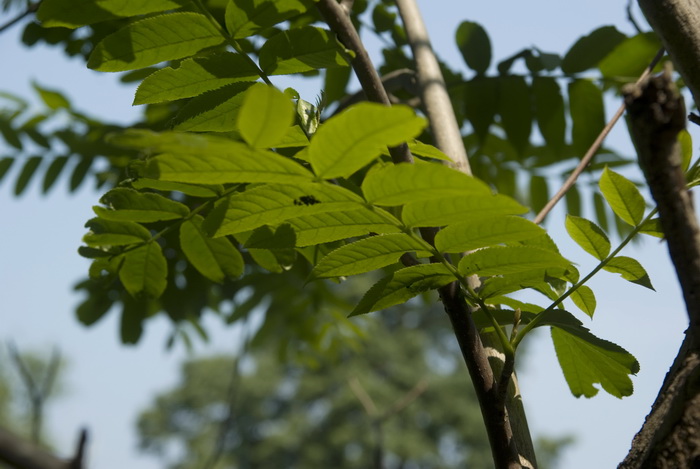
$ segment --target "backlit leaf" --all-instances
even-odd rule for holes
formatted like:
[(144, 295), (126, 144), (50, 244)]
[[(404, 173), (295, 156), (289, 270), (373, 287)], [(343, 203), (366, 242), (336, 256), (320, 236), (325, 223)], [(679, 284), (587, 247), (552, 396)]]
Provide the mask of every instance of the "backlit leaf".
[(483, 27), (478, 23), (467, 21), (463, 21), (457, 29), (455, 38), (458, 47), (467, 65), (479, 74), (485, 73), (489, 66), (491, 61), (491, 44), (487, 33)]
[[(370, 210), (366, 208), (353, 209), (355, 210), (328, 212), (294, 218), (288, 221), (297, 234), (297, 246), (308, 246), (361, 236), (373, 233), (383, 234), (388, 233), (395, 233), (400, 231), (400, 222), (390, 215), (380, 209)], [(397, 220), (392, 224), (387, 220)]]
[(249, 231), (266, 224), (275, 225), (293, 218), (327, 212), (346, 211), (363, 207), (364, 203), (360, 197), (350, 191), (335, 185), (324, 183), (299, 183), (294, 185), (278, 184), (269, 184), (251, 189), (241, 193), (234, 194), (224, 201), (221, 214), (215, 211), (210, 217), (208, 231), (215, 231), (216, 236), (239, 233), (245, 231)]
[(610, 206), (617, 216), (630, 225), (635, 226), (641, 222), (644, 216), (645, 206), (644, 199), (635, 184), (623, 176), (613, 171), (606, 167), (602, 174), (599, 182), (599, 186), (603, 195)]
[(650, 289), (654, 290), (649, 277), (645, 270), (639, 262), (632, 258), (621, 256), (615, 256), (602, 268), (605, 270), (611, 272), (620, 274), (624, 279)]
[(70, 108), (70, 103), (66, 97), (61, 93), (54, 90), (50, 90), (40, 86), (36, 82), (32, 82), (32, 86), (39, 95), (44, 103), (49, 109), (54, 110), (65, 108), (67, 109)]
[(598, 64), (599, 69), (604, 77), (622, 79), (624, 82), (635, 79), (641, 74), (658, 51), (663, 46), (655, 32), (649, 32), (636, 35), (621, 42)]
[(155, 298), (160, 297), (167, 285), (167, 263), (159, 244), (155, 242), (151, 242), (127, 252), (124, 256), (124, 260), (119, 271), (119, 278), (126, 289), (133, 297), (138, 298), (144, 296)]
[(429, 245), (403, 233), (372, 236), (341, 247), (331, 252), (320, 261), (311, 273), (312, 278), (322, 278), (354, 275), (367, 272), (396, 263), (405, 252), (424, 252)]
[(251, 36), (263, 30), (304, 12), (309, 7), (308, 2), (297, 0), (254, 0), (244, 3), (236, 0), (229, 0), (225, 14), (225, 20), (227, 29), (233, 38), (237, 39)]
[(610, 253), (611, 245), (606, 233), (594, 223), (586, 219), (577, 216), (567, 215), (565, 225), (568, 233), (575, 242), (587, 252), (599, 260), (603, 260)]
[(178, 12), (146, 18), (130, 24), (103, 39), (94, 49), (88, 61), (88, 67), (97, 71), (110, 72), (133, 70), (157, 64), (164, 61), (189, 57), (205, 48), (221, 44), (225, 39), (209, 20), (203, 15), (191, 12)]
[(229, 52), (222, 52), (203, 57), (197, 57), (184, 60), (177, 68), (166, 67), (151, 74), (144, 79), (137, 89), (133, 105), (159, 103), (197, 96), (209, 91), (215, 90), (227, 85), (241, 81), (255, 81), (259, 76), (255, 64), (243, 55)]
[(605, 115), (602, 92), (603, 91), (590, 81), (585, 79), (577, 79), (570, 83), (568, 89), (570, 104), (570, 111), (572, 122), (572, 142), (575, 153), (580, 157), (582, 157), (597, 137), (605, 125)]
[(376, 283), (363, 297), (351, 313), (350, 317), (384, 309), (394, 305), (403, 303), (421, 293), (432, 289), (436, 289), (454, 281), (454, 277), (443, 264), (432, 263), (428, 264), (421, 264), (400, 269)]
[(682, 161), (681, 168), (685, 173), (688, 169), (692, 160), (693, 148), (692, 137), (687, 129), (682, 129), (679, 133), (677, 138), (681, 148)]
[(435, 238), (435, 246), (440, 252), (453, 253), (469, 251), (483, 247), (518, 241), (543, 234), (544, 230), (533, 222), (519, 217), (495, 217), (476, 221), (468, 221), (452, 224), (439, 231)]
[(269, 75), (295, 74), (313, 70), (335, 67), (343, 67), (348, 65), (341, 53), (341, 48), (333, 34), (326, 30), (309, 26), (280, 32), (265, 42), (259, 51), (259, 63), (262, 70)]
[(562, 61), (561, 66), (562, 71), (567, 74), (572, 74), (581, 72), (597, 66), (600, 61), (621, 42), (625, 39), (625, 35), (617, 30), (614, 26), (605, 26), (597, 29), (590, 34), (582, 37), (573, 45), (565, 55)]
[(593, 292), (589, 287), (582, 285), (577, 290), (572, 293), (570, 297), (576, 306), (587, 315), (592, 318), (594, 314), (596, 307), (597, 302), (595, 296)]
[(247, 90), (253, 83), (249, 82), (241, 82), (225, 86), (216, 90), (210, 91), (190, 99), (186, 105), (180, 110), (173, 120), (173, 128), (180, 131), (201, 132), (226, 132), (236, 130), (238, 113), (242, 104), (244, 95), (243, 91)]
[(91, 231), (83, 237), (83, 241), (87, 246), (94, 247), (119, 246), (140, 243), (147, 241), (151, 238), (151, 234), (149, 230), (137, 223), (132, 222), (114, 221), (98, 218), (93, 218), (87, 222), (85, 226)]
[(401, 205), (412, 202), (451, 197), (491, 197), (491, 190), (485, 183), (459, 171), (437, 163), (427, 163), (419, 165), (403, 164), (389, 165), (373, 168), (367, 175), (362, 184), (362, 190), (367, 201), (375, 205), (394, 206)]
[[(598, 393), (598, 389), (593, 385), (600, 384), (605, 391), (618, 398), (631, 395), (633, 391), (633, 385), (629, 375), (639, 372), (639, 363), (631, 354), (618, 345), (594, 336), (590, 331), (582, 326), (565, 325), (552, 328), (551, 332), (557, 357), (571, 392), (577, 397), (583, 396), (592, 397)], [(556, 311), (560, 314), (565, 312)]]
[(473, 274), (478, 274), (483, 276), (502, 275), (541, 269), (556, 268), (566, 269), (570, 263), (560, 255), (554, 252), (544, 249), (526, 246), (488, 247), (466, 255), (459, 262), (459, 273), (466, 276)]
[(150, 0), (141, 2), (130, 0), (45, 0), (40, 3), (37, 13), (37, 18), (44, 27), (57, 27), (76, 28), (81, 26), (110, 20), (159, 12), (179, 8), (187, 4), (190, 0)]
[(452, 223), (456, 220), (477, 220), (494, 216), (509, 215), (521, 215), (528, 212), (528, 209), (511, 198), (500, 194), (494, 194), (475, 197), (449, 197), (427, 200), (419, 200), (405, 204), (402, 211), (402, 220), (407, 226), (416, 227), (442, 226)]
[(664, 234), (660, 222), (660, 218), (657, 218), (646, 221), (648, 222), (643, 223), (641, 230), (640, 228), (640, 233), (642, 233), (659, 238), (664, 238)]
[(245, 141), (253, 148), (271, 148), (285, 136), (293, 122), (294, 116), (293, 106), (289, 98), (273, 87), (258, 82), (247, 90), (243, 99), (243, 103), (238, 115), (238, 130)]
[(373, 103), (361, 103), (351, 107), (330, 119), (317, 131), (308, 147), (308, 156), (315, 173), (320, 177), (328, 179), (338, 177), (347, 177), (369, 163), (380, 155), (386, 146), (394, 146), (416, 137), (426, 127), (426, 121), (415, 114), (414, 110), (406, 106), (395, 106), (389, 107)]
[(180, 244), (185, 255), (190, 263), (205, 277), (215, 282), (221, 283), (227, 277), (234, 278), (239, 276), (243, 273), (244, 263), (242, 256), (227, 238), (212, 238), (206, 235), (202, 228), (202, 217), (196, 215), (181, 224), (180, 229)]
[(101, 202), (108, 208), (94, 207), (95, 212), (102, 218), (115, 221), (149, 222), (179, 219), (189, 214), (189, 209), (185, 205), (154, 193), (143, 193), (127, 188), (114, 188), (101, 197)]
[(216, 196), (223, 191), (223, 186), (217, 185), (197, 185), (175, 182), (144, 178), (140, 178), (131, 182), (131, 186), (136, 189), (153, 189), (161, 191), (176, 191), (194, 197), (210, 198)]

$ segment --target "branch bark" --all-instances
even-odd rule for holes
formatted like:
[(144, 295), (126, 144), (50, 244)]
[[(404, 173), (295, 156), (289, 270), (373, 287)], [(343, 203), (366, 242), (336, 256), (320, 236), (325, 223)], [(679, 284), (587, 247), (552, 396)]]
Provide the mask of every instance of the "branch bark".
[(628, 88), (625, 93), (631, 132), (639, 157), (639, 161), (659, 210), (660, 219), (669, 250), (683, 293), (690, 322), (683, 345), (642, 428), (633, 440), (631, 451), (619, 467), (625, 469), (654, 467), (695, 468), (700, 457), (700, 231), (682, 168), (682, 160), (677, 135), (685, 126), (686, 113), (682, 98), (675, 88), (669, 68), (664, 74), (650, 79), (642, 85)]
[(50, 453), (44, 449), (4, 429), (0, 428), (0, 461), (8, 464), (12, 467), (19, 469), (83, 469), (84, 450), (87, 439), (87, 431), (82, 429), (76, 451), (76, 456), (70, 460), (61, 459)]

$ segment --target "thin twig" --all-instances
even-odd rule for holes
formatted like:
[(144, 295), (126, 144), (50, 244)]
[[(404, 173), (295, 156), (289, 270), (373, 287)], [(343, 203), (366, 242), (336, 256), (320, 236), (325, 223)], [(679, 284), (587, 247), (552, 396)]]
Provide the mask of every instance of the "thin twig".
[(636, 31), (640, 34), (643, 32), (640, 26), (636, 20), (635, 19), (632, 10), (634, 2), (633, 0), (628, 0), (627, 6), (626, 9), (628, 19)]
[(400, 412), (414, 401), (427, 390), (429, 382), (424, 377), (410, 390), (402, 396), (399, 400), (395, 402), (393, 406), (383, 414), (380, 418), (384, 420)]
[(373, 418), (378, 415), (378, 410), (373, 400), (369, 395), (361, 384), (357, 376), (352, 378), (348, 379), (348, 383), (351, 389), (355, 395), (362, 405), (365, 411), (369, 417)]
[[(590, 163), (593, 158), (602, 145), (602, 143), (623, 114), (625, 109), (624, 102), (618, 109), (611, 119), (605, 126), (572, 173), (559, 190), (548, 202), (533, 220), (536, 223), (541, 223), (554, 207), (574, 185), (580, 175)], [(664, 55), (664, 50), (662, 47), (657, 53), (635, 84), (639, 84), (650, 75), (656, 65)]]
[(0, 26), (0, 34), (14, 25), (20, 21), (27, 16), (33, 13), (38, 9), (40, 2), (36, 2), (28, 5), (27, 9), (16, 17), (12, 19), (4, 24)]

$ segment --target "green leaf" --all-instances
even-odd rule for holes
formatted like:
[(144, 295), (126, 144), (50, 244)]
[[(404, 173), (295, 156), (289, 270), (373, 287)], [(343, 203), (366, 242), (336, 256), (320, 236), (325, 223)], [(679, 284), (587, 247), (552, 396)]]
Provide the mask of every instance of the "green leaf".
[(608, 211), (606, 203), (604, 197), (600, 193), (596, 191), (593, 195), (594, 208), (596, 215), (596, 219), (598, 223), (604, 231), (608, 230)]
[(458, 267), (460, 274), (467, 276), (474, 274), (486, 276), (512, 274), (532, 270), (555, 268), (561, 268), (566, 269), (571, 263), (557, 253), (544, 249), (526, 246), (509, 247), (488, 247), (466, 255), (460, 261)]
[(687, 129), (682, 129), (679, 133), (677, 138), (681, 148), (682, 161), (681, 168), (685, 173), (688, 169), (692, 160), (693, 149), (692, 138), (690, 134)]
[(32, 82), (32, 86), (39, 95), (42, 100), (47, 107), (52, 110), (55, 110), (63, 108), (68, 109), (70, 108), (70, 103), (66, 97), (62, 93), (52, 90), (47, 89), (42, 87), (35, 82)]
[[(540, 269), (538, 270), (530, 270), (514, 274), (500, 275), (496, 277), (491, 277), (484, 280), (482, 286), (478, 292), (480, 298), (487, 299), (531, 288), (544, 294), (553, 301), (559, 296), (551, 288), (547, 282), (552, 278), (547, 269)], [(548, 269), (551, 272), (558, 269)]]
[(649, 32), (636, 35), (621, 42), (608, 54), (599, 62), (598, 66), (603, 76), (607, 78), (615, 78), (620, 79), (625, 82), (636, 79), (645, 69), (661, 47), (663, 47), (655, 32)]
[(268, 226), (262, 226), (253, 231), (250, 237), (245, 241), (244, 246), (248, 248), (270, 249), (273, 250), (294, 248), (296, 245), (296, 234), (293, 227), (286, 223), (277, 227), (274, 231)]
[(451, 223), (455, 220), (472, 220), (476, 221), (480, 219), (506, 215), (521, 215), (530, 211), (510, 197), (499, 194), (494, 194), (489, 196), (469, 197), (449, 197), (427, 200), (419, 200), (405, 204), (401, 215), (404, 223), (411, 227), (420, 227), (443, 226)]
[(209, 217), (207, 230), (219, 236), (249, 231), (266, 224), (275, 225), (293, 218), (327, 212), (346, 211), (360, 208), (365, 205), (361, 198), (346, 189), (335, 185), (324, 183), (299, 183), (294, 185), (280, 184), (267, 184), (230, 196), (221, 207), (221, 215), (216, 210)]
[(655, 218), (647, 221), (643, 223), (639, 233), (641, 233), (663, 239), (665, 236), (659, 218)]
[(37, 18), (45, 28), (56, 27), (76, 28), (82, 26), (115, 19), (160, 12), (179, 8), (187, 4), (190, 0), (150, 0), (143, 2), (128, 0), (44, 0), (40, 4), (37, 14)]
[(313, 179), (313, 174), (296, 162), (271, 151), (253, 149), (244, 144), (229, 140), (224, 147), (205, 147), (192, 153), (174, 154), (166, 153), (150, 159), (144, 172), (145, 176), (161, 180), (195, 184), (214, 184), (264, 182), (283, 182), (287, 183), (308, 182)]
[(398, 145), (417, 136), (426, 127), (426, 121), (415, 114), (414, 110), (406, 106), (395, 106), (389, 107), (373, 103), (360, 103), (349, 108), (330, 119), (316, 132), (308, 147), (308, 156), (315, 173), (320, 177), (326, 178), (347, 177), (377, 158), (385, 147)]
[(262, 70), (269, 75), (296, 74), (319, 69), (337, 67), (344, 67), (348, 65), (341, 53), (342, 49), (332, 33), (326, 30), (310, 26), (301, 27), (280, 32), (265, 42), (259, 52), (259, 63)]
[(238, 114), (238, 130), (245, 141), (253, 148), (271, 148), (287, 134), (294, 119), (294, 109), (290, 99), (274, 87), (259, 83), (252, 86), (246, 91), (241, 109)]
[(377, 282), (363, 297), (351, 313), (350, 317), (384, 309), (397, 304), (401, 304), (423, 292), (441, 287), (455, 281), (454, 275), (442, 264), (432, 263), (430, 264), (421, 264), (400, 269)]
[(113, 72), (139, 69), (165, 61), (179, 59), (191, 56), (205, 48), (221, 44), (226, 40), (205, 15), (189, 12), (179, 12), (150, 17), (130, 24), (103, 39), (94, 49), (88, 61), (88, 67), (94, 70), (106, 72)]
[(533, 112), (532, 100), (530, 88), (527, 83), (524, 77), (518, 76), (508, 76), (502, 78), (500, 84), (499, 107), (499, 113), (501, 117), (501, 123), (511, 144), (522, 157), (529, 146), (529, 140), (532, 128)]
[(429, 245), (403, 233), (372, 236), (341, 247), (331, 252), (318, 263), (310, 275), (313, 279), (346, 276), (359, 274), (375, 270), (397, 262), (402, 255), (407, 252), (425, 252)]
[(0, 183), (4, 177), (12, 166), (16, 159), (12, 157), (2, 157), (4, 158), (0, 158)]
[[(378, 208), (371, 210), (364, 208), (345, 211), (338, 211), (315, 214), (291, 219), (288, 223), (295, 229), (297, 240), (297, 246), (309, 246), (366, 235), (372, 233), (382, 234), (399, 232), (401, 223), (388, 213)], [(388, 220), (396, 220), (393, 224)]]
[(95, 160), (91, 157), (83, 157), (79, 163), (74, 167), (70, 179), (69, 186), (69, 190), (73, 192), (83, 183), (92, 165)]
[(26, 159), (25, 163), (22, 168), (15, 184), (14, 192), (17, 197), (25, 191), (36, 172), (43, 159), (41, 156), (33, 156)]
[(93, 218), (84, 225), (91, 231), (83, 237), (83, 242), (90, 247), (98, 247), (119, 246), (142, 243), (151, 239), (151, 235), (150, 231), (141, 225), (133, 222), (113, 221), (100, 218)]
[(143, 193), (127, 188), (114, 188), (101, 197), (101, 202), (109, 208), (93, 207), (99, 217), (109, 220), (118, 221), (150, 222), (179, 219), (189, 214), (189, 209), (185, 205), (154, 193)]
[(141, 301), (136, 301), (127, 296), (123, 300), (123, 305), (120, 326), (120, 338), (123, 344), (136, 344), (139, 340), (143, 332), (143, 323), (146, 318), (147, 314), (146, 310), (148, 303)]
[(615, 256), (602, 268), (605, 270), (611, 272), (620, 274), (624, 279), (650, 289), (655, 290), (646, 271), (639, 262), (631, 258), (623, 256)]
[(489, 129), (498, 110), (499, 102), (499, 87), (500, 79), (493, 77), (477, 76), (471, 80), (464, 82), (463, 87), (463, 92), (464, 112), (471, 124), (477, 136), (482, 144), (489, 133)]
[(541, 235), (546, 232), (540, 227), (532, 222), (523, 218), (508, 216), (472, 221), (459, 222), (448, 226), (438, 232), (435, 238), (435, 246), (440, 252), (453, 253), (469, 251), (484, 247), (500, 244), (519, 241)]
[(587, 252), (599, 260), (603, 260), (610, 253), (611, 245), (607, 236), (603, 230), (594, 223), (586, 219), (575, 216), (567, 215), (565, 225), (568, 233), (575, 242)]
[(575, 291), (570, 296), (575, 305), (591, 318), (593, 317), (596, 307), (597, 302), (595, 296), (593, 292), (589, 287), (582, 285)]
[(362, 190), (367, 201), (373, 204), (388, 206), (397, 206), (412, 202), (451, 197), (491, 197), (491, 189), (481, 181), (456, 170), (438, 163), (428, 163), (417, 165), (400, 163), (396, 165), (377, 166), (368, 173), (362, 184)]
[(549, 200), (549, 186), (545, 177), (532, 175), (530, 178), (530, 204), (533, 211), (538, 212), (542, 210)]
[(254, 84), (250, 82), (241, 82), (228, 85), (213, 91), (210, 91), (189, 100), (172, 121), (174, 130), (196, 132), (229, 132), (237, 129), (237, 117), (244, 98), (243, 92)]
[(605, 125), (605, 115), (602, 92), (603, 91), (590, 81), (585, 79), (577, 79), (569, 84), (568, 89), (570, 104), (570, 111), (572, 122), (572, 144), (574, 152), (580, 157), (582, 157), (597, 137)]
[(372, 21), (374, 28), (377, 32), (384, 32), (391, 31), (395, 26), (397, 14), (389, 11), (386, 5), (379, 3), (374, 8), (372, 11)]
[(204, 57), (197, 57), (183, 60), (177, 68), (166, 67), (155, 72), (146, 77), (137, 89), (133, 105), (159, 103), (197, 96), (240, 81), (254, 81), (259, 77), (257, 67), (244, 55), (228, 52), (221, 52)]
[(120, 280), (126, 289), (133, 297), (138, 298), (144, 296), (155, 298), (160, 297), (167, 285), (167, 263), (159, 244), (155, 242), (150, 242), (126, 253), (119, 273)]
[(226, 26), (228, 31), (234, 39), (245, 38), (256, 34), (265, 29), (273, 26), (306, 11), (308, 7), (308, 2), (297, 0), (252, 0), (243, 5), (243, 2), (236, 0), (229, 0), (226, 8), (225, 17)]
[(535, 114), (540, 132), (544, 138), (547, 146), (555, 152), (560, 152), (564, 147), (565, 142), (566, 124), (564, 102), (559, 85), (555, 78), (551, 77), (543, 77), (535, 76), (532, 82), (532, 88), (535, 104)]
[(603, 389), (612, 395), (619, 398), (631, 395), (633, 391), (633, 384), (628, 375), (635, 374), (639, 371), (639, 363), (631, 354), (618, 345), (596, 337), (583, 327), (566, 325), (562, 327), (553, 327), (551, 332), (556, 354), (568, 385), (572, 393), (577, 397), (583, 396), (591, 398), (599, 392), (594, 384), (600, 383)]
[(159, 180), (147, 178), (140, 178), (131, 182), (131, 186), (135, 189), (153, 189), (166, 192), (175, 191), (194, 197), (207, 198), (215, 197), (223, 191), (223, 186), (217, 185), (195, 185), (183, 183)]
[(244, 262), (242, 256), (227, 238), (211, 238), (204, 233), (202, 226), (203, 218), (196, 215), (181, 224), (180, 229), (180, 245), (189, 262), (205, 277), (217, 283), (223, 282), (226, 277), (235, 278), (243, 274)]
[(491, 52), (491, 44), (486, 30), (478, 23), (467, 21), (463, 21), (457, 29), (455, 38), (458, 47), (464, 59), (466, 64), (478, 74), (484, 74), (490, 65), (492, 53)]
[(624, 221), (632, 226), (638, 225), (642, 220), (644, 216), (645, 206), (644, 198), (634, 184), (623, 176), (613, 171), (606, 167), (601, 176), (599, 183), (600, 190), (615, 214)]
[(413, 155), (418, 157), (435, 159), (437, 160), (451, 162), (450, 157), (445, 154), (437, 148), (431, 145), (422, 143), (423, 142), (417, 141), (409, 142), (408, 145), (409, 149)]
[(57, 156), (51, 163), (44, 176), (42, 188), (43, 192), (46, 193), (50, 190), (58, 179), (58, 177), (68, 161), (68, 157), (64, 156)]
[(590, 34), (582, 37), (571, 47), (562, 60), (561, 67), (562, 71), (566, 74), (572, 74), (579, 73), (594, 67), (616, 46), (626, 38), (624, 34), (620, 32), (613, 26), (605, 26), (597, 29)]

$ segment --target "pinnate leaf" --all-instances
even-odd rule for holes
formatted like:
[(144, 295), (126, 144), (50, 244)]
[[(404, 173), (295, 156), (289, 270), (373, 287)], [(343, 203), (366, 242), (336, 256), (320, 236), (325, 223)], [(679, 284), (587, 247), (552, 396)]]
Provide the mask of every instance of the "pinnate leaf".
[(425, 128), (426, 122), (407, 106), (395, 106), (389, 107), (373, 103), (361, 103), (347, 109), (326, 122), (313, 137), (308, 147), (308, 156), (315, 173), (319, 176), (327, 179), (339, 177), (348, 177), (378, 157), (387, 146), (394, 146), (414, 138)]
[(301, 27), (280, 32), (265, 42), (259, 53), (259, 63), (262, 70), (269, 75), (295, 74), (320, 69), (346, 66), (348, 65), (341, 53), (341, 47), (333, 34), (326, 30), (310, 26)]
[(439, 231), (435, 238), (435, 247), (441, 252), (453, 253), (469, 251), (483, 247), (506, 243), (519, 241), (544, 234), (544, 230), (533, 222), (519, 217), (494, 217), (486, 219), (473, 221), (473, 220), (452, 224)]
[(582, 285), (576, 290), (571, 294), (571, 298), (575, 305), (590, 317), (593, 317), (597, 304), (595, 296), (593, 292), (589, 287)]
[(73, 28), (105, 21), (153, 13), (180, 8), (188, 3), (188, 0), (152, 0), (144, 1), (122, 0), (44, 0), (40, 4), (37, 14), (37, 18), (44, 27), (60, 27)]
[(238, 39), (251, 36), (263, 30), (304, 12), (308, 7), (308, 2), (299, 0), (252, 0), (244, 6), (241, 1), (229, 0), (225, 14), (225, 20), (227, 29), (233, 38)]
[(490, 195), (463, 197), (448, 197), (426, 200), (417, 200), (404, 205), (402, 213), (403, 222), (408, 226), (417, 227), (443, 226), (452, 223), (456, 220), (472, 220), (476, 222), (481, 219), (505, 215), (521, 215), (530, 211), (510, 197), (499, 194), (490, 194)]
[(247, 90), (243, 99), (243, 103), (238, 115), (238, 131), (246, 142), (253, 148), (271, 148), (282, 139), (289, 130), (294, 118), (294, 110), (290, 99), (274, 87), (259, 83)]
[(179, 59), (191, 56), (205, 48), (221, 44), (225, 39), (221, 34), (204, 15), (190, 12), (176, 12), (147, 18), (130, 24), (103, 39), (94, 49), (88, 61), (88, 67), (97, 71), (112, 72), (134, 70), (157, 64), (164, 61)]
[(568, 233), (575, 242), (587, 252), (599, 260), (603, 260), (610, 253), (611, 245), (607, 236), (602, 229), (592, 222), (586, 219), (577, 216), (567, 215), (565, 225)]
[(105, 194), (100, 201), (109, 208), (93, 207), (98, 216), (107, 220), (119, 221), (150, 222), (179, 219), (189, 214), (189, 210), (187, 206), (154, 193), (143, 193), (127, 188), (115, 188)]
[(613, 171), (606, 167), (603, 172), (599, 182), (599, 186), (604, 197), (616, 215), (630, 225), (635, 226), (641, 222), (643, 218), (645, 209), (645, 203), (643, 197), (635, 185), (625, 177)]
[(490, 247), (476, 251), (465, 256), (460, 260), (458, 270), (464, 276), (475, 274), (486, 276), (511, 274), (533, 270), (553, 268), (561, 268), (566, 269), (570, 263), (558, 253), (549, 250), (527, 246), (509, 246), (505, 247)]
[(133, 222), (115, 221), (98, 218), (93, 218), (87, 222), (85, 226), (91, 231), (82, 238), (86, 245), (92, 247), (118, 246), (127, 245), (148, 241), (151, 237), (150, 231), (138, 223)]
[[(373, 233), (383, 234), (399, 232), (401, 223), (390, 214), (378, 208), (371, 210), (364, 207), (352, 210), (321, 213), (313, 215), (303, 216), (289, 220), (290, 225), (294, 228), (297, 238), (297, 246), (308, 246), (361, 236)], [(388, 220), (394, 220), (393, 224)]]
[(203, 218), (195, 214), (195, 216), (183, 222), (180, 228), (180, 245), (189, 262), (205, 277), (215, 282), (221, 283), (226, 277), (233, 278), (240, 276), (243, 272), (244, 262), (242, 256), (227, 238), (211, 238), (206, 235), (202, 227)]
[(231, 84), (190, 99), (174, 118), (172, 123), (174, 130), (196, 132), (229, 132), (237, 129), (237, 116), (243, 101), (243, 91), (247, 90), (253, 83), (249, 82), (240, 82)]
[(609, 261), (603, 268), (605, 270), (611, 272), (620, 274), (624, 279), (650, 289), (655, 290), (646, 271), (639, 262), (632, 258), (621, 256), (616, 256)]
[(369, 289), (349, 316), (355, 316), (384, 309), (394, 305), (403, 303), (425, 291), (439, 288), (455, 280), (454, 276), (444, 265), (436, 263), (421, 264), (400, 269), (382, 279)]
[[(618, 345), (596, 337), (580, 324), (576, 325), (573, 320), (552, 328), (551, 333), (558, 360), (571, 391), (577, 397), (583, 396), (591, 398), (597, 394), (598, 390), (594, 385), (599, 383), (605, 391), (618, 398), (631, 395), (633, 391), (633, 385), (629, 375), (639, 372), (639, 363), (631, 354)], [(563, 311), (556, 311), (557, 314), (563, 314)]]
[(404, 233), (396, 233), (369, 237), (341, 247), (333, 251), (323, 258), (314, 269), (311, 274), (312, 278), (322, 278), (355, 275), (375, 270), (397, 262), (402, 255), (407, 252), (425, 252), (431, 247), (426, 243)]
[(119, 271), (119, 278), (126, 289), (133, 297), (138, 298), (144, 296), (152, 298), (159, 298), (167, 286), (167, 263), (159, 244), (155, 242), (150, 242), (124, 254), (124, 260)]
[(486, 184), (477, 179), (449, 167), (436, 163), (428, 163), (417, 165), (400, 163), (396, 165), (388, 165), (373, 168), (367, 175), (363, 181), (362, 188), (366, 200), (372, 204), (388, 206), (395, 206), (418, 201), (451, 197), (462, 198), (491, 196), (491, 190)]

